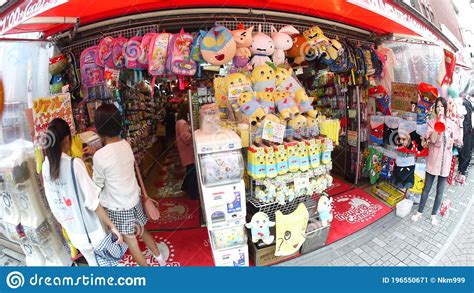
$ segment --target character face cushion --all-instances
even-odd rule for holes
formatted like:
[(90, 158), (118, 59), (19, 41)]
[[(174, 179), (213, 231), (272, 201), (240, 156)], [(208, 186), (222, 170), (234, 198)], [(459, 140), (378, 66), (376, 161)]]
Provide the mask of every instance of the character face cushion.
[(399, 144), (398, 142), (399, 147), (409, 147), (411, 142), (411, 138), (416, 130), (416, 121), (412, 121), (401, 119), (399, 121), (399, 127), (398, 131), (399, 137)]
[(235, 56), (236, 52), (236, 43), (232, 36), (232, 33), (226, 28), (222, 26), (216, 26), (211, 29), (202, 39), (201, 44), (201, 53), (204, 60), (211, 64), (216, 65), (222, 65), (229, 62)]
[(370, 121), (370, 128), (371, 126), (370, 137), (372, 142), (381, 145), (383, 144), (383, 139), (384, 119), (385, 121), (384, 116), (372, 115)]
[(275, 69), (266, 64), (264, 64), (254, 68), (252, 72), (253, 89), (257, 92), (274, 92), (276, 85), (276, 80)]
[(409, 188), (413, 187), (414, 183), (415, 160), (413, 156), (406, 157), (398, 156), (396, 160), (396, 163), (393, 175), (393, 179), (395, 184), (400, 188)]
[(305, 234), (309, 218), (309, 214), (304, 204), (300, 203), (297, 209), (292, 213), (288, 215), (283, 215), (281, 211), (276, 211), (276, 247), (275, 256), (288, 256), (297, 252), (305, 240)]
[(383, 141), (384, 145), (397, 146), (398, 142), (398, 137), (399, 117), (389, 116), (385, 116), (384, 120)]
[(275, 222), (270, 221), (268, 215), (262, 212), (256, 212), (252, 217), (251, 222), (246, 224), (247, 228), (251, 229), (252, 241), (253, 243), (257, 243), (260, 239), (266, 244), (270, 244), (274, 241), (274, 236), (269, 234), (271, 233), (269, 228), (275, 226)]

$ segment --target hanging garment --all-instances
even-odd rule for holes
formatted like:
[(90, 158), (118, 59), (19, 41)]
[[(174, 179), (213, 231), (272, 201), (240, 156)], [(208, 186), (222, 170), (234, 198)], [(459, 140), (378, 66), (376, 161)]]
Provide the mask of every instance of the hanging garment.
[(390, 145), (391, 146), (396, 146), (398, 141), (398, 131), (400, 118), (399, 117), (389, 116), (385, 116), (384, 121), (383, 140), (383, 144), (386, 146)]
[(309, 214), (304, 204), (300, 203), (296, 210), (292, 213), (284, 216), (281, 211), (276, 211), (276, 247), (275, 256), (288, 256), (298, 252), (305, 240), (305, 234), (309, 218)]
[(413, 187), (414, 183), (415, 160), (414, 156), (405, 157), (403, 156), (398, 156), (396, 162), (393, 175), (393, 182), (400, 188), (409, 188)]
[(370, 119), (370, 123), (371, 133), (370, 137), (372, 142), (381, 145), (383, 144), (383, 140), (384, 122), (385, 119), (384, 116), (377, 115), (373, 115)]
[(421, 195), (423, 188), (425, 184), (426, 172), (426, 163), (425, 159), (418, 159), (416, 163), (415, 164), (414, 179), (414, 183), (413, 187), (408, 190), (410, 192), (414, 194), (419, 194)]

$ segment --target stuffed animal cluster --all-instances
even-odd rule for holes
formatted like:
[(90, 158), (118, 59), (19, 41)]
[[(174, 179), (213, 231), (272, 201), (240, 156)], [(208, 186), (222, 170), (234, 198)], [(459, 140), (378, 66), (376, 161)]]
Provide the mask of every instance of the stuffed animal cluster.
[(253, 145), (248, 148), (248, 164), (247, 168), (249, 176), (260, 181), (266, 178), (274, 178), (289, 173), (304, 172), (315, 169), (323, 165), (327, 165), (331, 163), (331, 153), (333, 149), (333, 144), (331, 140), (327, 138), (313, 138), (308, 140), (298, 141), (293, 141), (279, 145), (262, 147)]
[[(228, 99), (234, 110), (240, 112), (253, 126), (260, 126), (264, 119), (267, 118), (277, 123), (289, 122), (290, 127), (294, 130), (298, 130), (296, 134), (297, 139), (305, 135), (300, 131), (309, 124), (314, 127), (319, 123), (318, 112), (312, 107), (312, 99), (308, 97), (304, 88), (293, 74), (292, 68), (288, 69), (283, 67), (277, 67), (272, 63), (264, 63), (254, 68), (249, 76), (240, 72), (229, 74), (225, 79), (225, 83)], [(310, 134), (316, 135), (320, 133), (313, 128)]]

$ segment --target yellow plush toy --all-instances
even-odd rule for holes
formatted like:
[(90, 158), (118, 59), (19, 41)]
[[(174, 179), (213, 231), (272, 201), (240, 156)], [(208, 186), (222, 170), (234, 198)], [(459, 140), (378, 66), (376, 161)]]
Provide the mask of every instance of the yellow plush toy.
[(225, 89), (227, 93), (235, 96), (238, 96), (238, 93), (230, 93), (228, 92), (230, 87), (246, 84), (251, 84), (251, 83), (250, 79), (245, 76), (244, 74), (240, 73), (232, 73), (225, 77)]
[(284, 145), (277, 145), (279, 146), (275, 146), (275, 151), (277, 168), (278, 172), (279, 175), (283, 175), (287, 173), (288, 171), (288, 156)]
[(311, 117), (316, 117), (317, 113), (312, 106), (310, 98), (307, 95), (305, 89), (301, 85), (297, 79), (293, 75), (293, 70), (279, 67), (276, 74), (277, 83), (277, 90), (284, 92), (288, 92), (295, 95), (295, 102), (297, 103), (299, 112), (304, 113)]
[(281, 122), (280, 118), (277, 118), (279, 117), (273, 114), (268, 114), (265, 116), (265, 120), (268, 120), (278, 124), (281, 124)]
[(337, 59), (343, 52), (342, 45), (338, 41), (334, 39), (330, 39), (324, 35), (323, 31), (317, 26), (313, 26), (313, 27), (303, 32), (303, 35), (310, 44), (319, 54), (326, 53), (325, 59), (328, 60), (332, 59), (333, 60)]
[(299, 114), (299, 110), (295, 103), (294, 98), (290, 93), (286, 92), (278, 92), (274, 94), (275, 103), (277, 108), (280, 115), (283, 120), (288, 120), (293, 118), (294, 116)]
[(305, 136), (310, 137), (315, 137), (319, 135), (320, 131), (319, 129), (321, 120), (320, 118), (319, 111), (318, 113), (316, 109), (316, 116), (315, 118), (311, 117), (310, 116), (306, 117), (306, 131)]
[(253, 88), (255, 92), (274, 92), (276, 88), (276, 69), (267, 64), (262, 64), (262, 65), (255, 67), (252, 72), (251, 79), (253, 83)]
[(307, 124), (307, 120), (304, 116), (300, 115), (295, 115), (294, 118), (289, 121), (289, 125), (292, 130), (292, 137), (295, 139), (301, 139), (304, 135), (304, 130)]
[(254, 126), (258, 124), (264, 120), (266, 114), (261, 105), (257, 101), (255, 97), (251, 92), (244, 92), (240, 94), (238, 100), (238, 104), (240, 107), (240, 112), (249, 118), (249, 122)]
[(267, 114), (270, 113), (275, 113), (275, 107), (274, 94), (270, 92), (257, 92), (256, 94), (258, 102), (263, 106)]

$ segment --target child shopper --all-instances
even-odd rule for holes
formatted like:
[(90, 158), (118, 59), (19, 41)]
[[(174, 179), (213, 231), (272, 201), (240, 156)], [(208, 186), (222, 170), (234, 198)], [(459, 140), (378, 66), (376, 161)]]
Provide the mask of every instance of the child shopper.
[(138, 245), (137, 236), (140, 236), (159, 264), (164, 266), (169, 255), (169, 251), (164, 243), (157, 244), (150, 233), (143, 228), (147, 221), (147, 217), (144, 212), (140, 199), (140, 189), (137, 181), (134, 167), (135, 159), (132, 149), (128, 142), (120, 137), (122, 129), (122, 119), (117, 107), (111, 104), (105, 104), (96, 109), (94, 123), (97, 131), (105, 146), (94, 153), (93, 160), (93, 180), (101, 188), (100, 199), (101, 204), (105, 207), (110, 218), (122, 235), (125, 242), (128, 246), (133, 259), (141, 266), (147, 266), (146, 259)]

